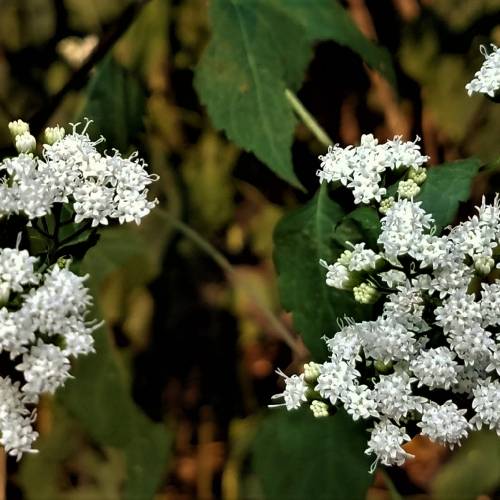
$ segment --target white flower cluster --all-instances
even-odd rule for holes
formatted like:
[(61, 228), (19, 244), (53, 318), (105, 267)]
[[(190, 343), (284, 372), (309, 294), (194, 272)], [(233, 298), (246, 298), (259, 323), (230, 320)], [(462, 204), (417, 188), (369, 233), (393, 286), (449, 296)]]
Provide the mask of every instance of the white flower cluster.
[(383, 177), (387, 171), (405, 171), (410, 169), (407, 180), (400, 183), (399, 188), (400, 196), (411, 198), (419, 193), (419, 186), (426, 178), (423, 166), (429, 158), (421, 154), (418, 136), (414, 142), (408, 141), (403, 141), (401, 136), (397, 136), (383, 144), (379, 144), (377, 139), (372, 134), (362, 135), (359, 146), (342, 148), (337, 145), (330, 146), (325, 156), (320, 156), (321, 164), (317, 174), (321, 182), (338, 182), (352, 190), (355, 204), (366, 204), (375, 200), (379, 202), (386, 193), (386, 189), (382, 184)]
[(91, 300), (88, 289), (84, 285), (85, 277), (79, 277), (69, 270), (66, 265), (61, 266), (57, 264), (42, 272), (36, 270), (37, 259), (33, 257), (25, 250), (1, 248), (0, 256), (0, 355), (4, 357), (0, 387), (0, 443), (9, 454), (19, 458), (23, 453), (35, 451), (31, 448), (38, 435), (31, 426), (36, 416), (30, 406), (37, 403), (41, 394), (46, 393), (52, 394), (69, 379), (70, 358), (93, 352), (93, 340), (92, 333), (99, 325), (85, 319)]
[(488, 53), (486, 47), (482, 46), (480, 47), (481, 52), (486, 59), (480, 69), (476, 72), (474, 77), (465, 87), (469, 96), (475, 93), (480, 93), (485, 94), (493, 98), (500, 87), (500, 52), (499, 48), (492, 44), (492, 49), (491, 53)]
[[(447, 228), (440, 236), (436, 235), (432, 215), (426, 212), (420, 202), (400, 195), (397, 200), (382, 200), (378, 209), (384, 214), (376, 249), (367, 248), (365, 243), (351, 244), (333, 264), (320, 261), (326, 269), (326, 285), (350, 292), (358, 303), (375, 304), (376, 320), (358, 322), (346, 317), (341, 323), (341, 330), (325, 341), (331, 356), (322, 364), (310, 363), (304, 367), (304, 374), (285, 377), (285, 390), (274, 398), (284, 398), (283, 406), (291, 410), (307, 404), (315, 417), (325, 417), (342, 407), (354, 420), (367, 419), (372, 427), (366, 453), (375, 455), (375, 464), (400, 465), (411, 456), (402, 446), (418, 433), (451, 448), (460, 444), (472, 429), (487, 427), (500, 434), (500, 264), (500, 202), (498, 197), (489, 205), (484, 200), (474, 216), (456, 226)], [(348, 173), (352, 180), (340, 179), (333, 155), (357, 155), (356, 149), (337, 150), (332, 148), (328, 161), (323, 158), (324, 172), (328, 170), (329, 180), (337, 179), (354, 191), (358, 188), (352, 181), (357, 174)], [(370, 190), (367, 199), (376, 199), (379, 195)], [(358, 168), (364, 172), (365, 165), (358, 156)]]
[(144, 162), (134, 154), (125, 159), (116, 149), (112, 154), (101, 154), (95, 147), (105, 139), (92, 141), (86, 132), (89, 122), (79, 133), (77, 125), (73, 125), (72, 133), (66, 135), (64, 129), (59, 127), (49, 128), (45, 132), (47, 143), (42, 145), (42, 157), (35, 156), (36, 140), (29, 132), (29, 125), (19, 120), (9, 124), (19, 155), (0, 162), (0, 216), (15, 213), (21, 213), (32, 219), (46, 215), (55, 203), (70, 203), (75, 213), (75, 222), (91, 221), (92, 227), (108, 224), (109, 219), (116, 219), (121, 223), (135, 221), (138, 225), (141, 219), (155, 206), (156, 202), (147, 200), (148, 191), (147, 186), (157, 178), (146, 172)]

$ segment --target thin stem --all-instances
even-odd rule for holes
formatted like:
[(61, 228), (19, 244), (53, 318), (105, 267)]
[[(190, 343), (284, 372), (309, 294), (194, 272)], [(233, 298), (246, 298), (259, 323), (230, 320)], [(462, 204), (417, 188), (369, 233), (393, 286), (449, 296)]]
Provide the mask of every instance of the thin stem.
[(241, 287), (266, 319), (275, 331), (290, 348), (290, 349), (302, 359), (308, 356), (308, 352), (301, 342), (296, 339), (292, 334), (275, 315), (273, 312), (263, 305), (254, 292), (242, 282), (235, 269), (223, 254), (197, 232), (189, 226), (165, 210), (157, 209), (157, 213), (168, 221), (172, 226), (195, 244), (215, 262), (225, 273), (228, 280), (234, 286), (241, 285)]
[(285, 89), (285, 96), (290, 103), (293, 109), (307, 127), (313, 134), (319, 142), (326, 146), (333, 144), (332, 140), (322, 127), (318, 123), (314, 117), (313, 117), (294, 93), (290, 89)]

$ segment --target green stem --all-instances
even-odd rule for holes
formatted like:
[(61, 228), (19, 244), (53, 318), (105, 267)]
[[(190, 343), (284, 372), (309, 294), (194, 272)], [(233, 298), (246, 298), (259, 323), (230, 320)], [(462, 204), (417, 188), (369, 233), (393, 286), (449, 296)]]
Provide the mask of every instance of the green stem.
[(333, 141), (325, 131), (318, 123), (305, 107), (295, 94), (291, 90), (287, 89), (285, 91), (285, 96), (290, 103), (293, 109), (307, 127), (313, 134), (319, 142), (326, 146), (332, 145)]
[(168, 221), (173, 227), (190, 240), (212, 259), (225, 273), (228, 280), (233, 286), (238, 285), (246, 292), (248, 296), (266, 319), (274, 330), (290, 348), (294, 352), (302, 359), (307, 357), (308, 353), (306, 349), (300, 341), (296, 339), (293, 335), (274, 314), (274, 313), (263, 304), (252, 290), (242, 282), (235, 269), (223, 254), (191, 227), (175, 217), (167, 211), (162, 209), (157, 209), (155, 212)]

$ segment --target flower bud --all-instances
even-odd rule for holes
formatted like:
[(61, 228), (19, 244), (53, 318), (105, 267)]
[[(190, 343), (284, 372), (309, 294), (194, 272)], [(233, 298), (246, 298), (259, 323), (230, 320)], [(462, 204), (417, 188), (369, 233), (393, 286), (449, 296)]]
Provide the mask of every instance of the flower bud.
[(417, 185), (421, 185), (426, 180), (427, 176), (426, 169), (422, 167), (411, 167), (408, 172), (408, 178), (414, 181)]
[(34, 151), (36, 147), (36, 141), (35, 137), (28, 132), (23, 133), (15, 136), (15, 147), (19, 153), (29, 153)]
[(379, 211), (382, 215), (386, 215), (389, 209), (394, 205), (395, 201), (394, 197), (391, 196), (387, 198), (382, 200), (379, 207)]
[(61, 140), (65, 135), (65, 131), (63, 127), (56, 126), (54, 127), (47, 127), (45, 130), (45, 140), (47, 144), (51, 145)]
[(352, 251), (345, 249), (347, 250), (344, 250), (337, 260), (338, 263), (343, 265), (344, 266), (348, 266), (348, 265), (351, 260), (352, 255)]
[(315, 383), (320, 374), (320, 366), (322, 366), (317, 363), (311, 362), (304, 364), (304, 378), (307, 383)]
[(8, 125), (9, 130), (13, 138), (17, 137), (16, 136), (24, 134), (29, 132), (29, 124), (19, 119), (11, 122)]
[(479, 256), (474, 259), (474, 266), (476, 271), (480, 274), (485, 276), (489, 274), (495, 266), (495, 262), (493, 258), (488, 256), (482, 255), (484, 256)]
[(310, 408), (314, 416), (314, 417), (318, 418), (327, 417), (329, 414), (329, 408), (328, 406), (325, 402), (321, 401), (315, 400), (311, 402)]
[(410, 199), (418, 195), (420, 188), (418, 184), (412, 179), (409, 179), (404, 181), (400, 181), (398, 187), (398, 193), (402, 198), (406, 198)]
[(371, 304), (375, 303), (379, 296), (377, 289), (372, 285), (366, 282), (361, 284), (358, 286), (353, 288), (354, 299), (358, 302), (362, 304)]

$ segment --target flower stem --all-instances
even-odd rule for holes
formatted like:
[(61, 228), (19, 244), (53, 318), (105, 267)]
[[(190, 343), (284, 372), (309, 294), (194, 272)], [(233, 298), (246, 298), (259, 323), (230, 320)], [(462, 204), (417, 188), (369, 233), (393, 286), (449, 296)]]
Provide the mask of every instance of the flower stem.
[(258, 308), (263, 317), (267, 320), (274, 333), (278, 334), (281, 338), (297, 356), (303, 359), (308, 356), (308, 352), (304, 345), (286, 328), (279, 318), (267, 307), (261, 302), (253, 290), (248, 287), (240, 278), (236, 270), (231, 264), (225, 256), (195, 230), (165, 210), (161, 209), (157, 209), (157, 213), (169, 222), (172, 226), (195, 244), (215, 262), (224, 272), (229, 282), (235, 287), (238, 285), (245, 291), (247, 295), (252, 301), (254, 306)]
[(314, 117), (313, 117), (294, 93), (290, 89), (285, 89), (285, 96), (290, 103), (293, 109), (307, 127), (313, 134), (319, 142), (326, 146), (333, 144), (332, 140), (325, 131), (318, 123)]

